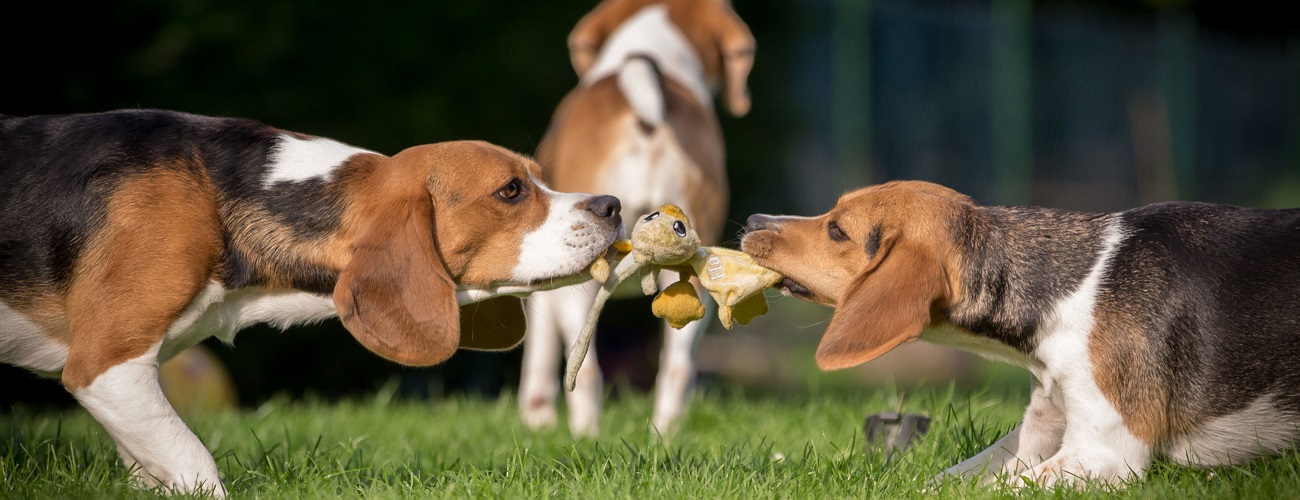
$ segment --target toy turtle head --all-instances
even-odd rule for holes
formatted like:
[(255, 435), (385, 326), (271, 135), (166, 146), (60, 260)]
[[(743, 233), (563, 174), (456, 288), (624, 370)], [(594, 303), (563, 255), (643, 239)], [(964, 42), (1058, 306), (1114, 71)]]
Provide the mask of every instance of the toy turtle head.
[(631, 235), (633, 253), (637, 262), (664, 265), (675, 265), (686, 261), (694, 255), (700, 243), (699, 236), (691, 226), (689, 219), (679, 207), (673, 204), (665, 204), (657, 210), (639, 219), (633, 228)]

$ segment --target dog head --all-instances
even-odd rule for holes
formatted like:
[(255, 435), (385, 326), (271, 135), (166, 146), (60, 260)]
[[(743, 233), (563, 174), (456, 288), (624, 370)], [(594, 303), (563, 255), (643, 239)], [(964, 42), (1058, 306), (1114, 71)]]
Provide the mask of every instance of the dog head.
[[(484, 142), (459, 141), (412, 147), (390, 157), (372, 156), (370, 165), (348, 172), (357, 176), (342, 235), (351, 242), (352, 255), (339, 278), (333, 296), (342, 321), (363, 345), (380, 355), (403, 364), (426, 365), (440, 362), (460, 347), (512, 347), (495, 338), (469, 343), (462, 337), (457, 288), (512, 286), (513, 294), (548, 288), (580, 273), (612, 243), (620, 231), (620, 207), (616, 197), (554, 192), (538, 181), (540, 168), (530, 159)], [(500, 322), (498, 330), (516, 340), (522, 336), (522, 314), (517, 298), (507, 298), (514, 301), (508, 321)], [(499, 314), (484, 314), (484, 319), (497, 321)]]
[(743, 116), (749, 111), (751, 104), (746, 82), (754, 60), (755, 40), (748, 27), (735, 12), (728, 0), (605, 0), (579, 21), (568, 38), (572, 64), (579, 77), (585, 75), (595, 61), (606, 40), (625, 21), (647, 7), (657, 5), (666, 7), (669, 19), (693, 47), (701, 62), (707, 80), (711, 88), (724, 90), (728, 109), (734, 116)]
[(826, 370), (850, 367), (869, 361), (903, 343), (917, 339), (932, 319), (932, 308), (946, 306), (958, 297), (960, 256), (954, 242), (955, 225), (975, 206), (969, 197), (937, 184), (914, 181), (900, 181), (864, 188), (844, 195), (828, 213), (813, 217), (753, 215), (748, 220), (742, 248), (760, 264), (786, 276), (779, 286), (784, 292), (802, 299), (837, 308), (815, 356), (819, 367)]

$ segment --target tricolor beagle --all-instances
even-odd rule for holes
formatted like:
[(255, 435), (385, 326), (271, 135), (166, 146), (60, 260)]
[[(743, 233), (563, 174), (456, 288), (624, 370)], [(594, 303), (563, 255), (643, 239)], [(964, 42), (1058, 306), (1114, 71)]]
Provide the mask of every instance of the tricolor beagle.
[(961, 348), (1027, 368), (1033, 374), (1031, 400), (1019, 427), (978, 455), (947, 470), (947, 474), (1050, 483), (1094, 479), (1110, 483), (1141, 477), (1155, 456), (1200, 467), (1236, 463), (1290, 447), (1300, 434), (1300, 241), (1300, 209), (1271, 210), (1188, 202), (1158, 203), (1115, 213), (1082, 213), (1048, 208), (983, 206), (950, 189), (926, 182), (904, 181), (873, 186), (847, 194), (828, 213), (815, 217), (750, 216), (742, 245), (758, 262), (788, 276), (781, 286), (790, 295), (837, 308), (815, 356), (820, 368), (837, 369), (864, 363), (903, 343), (919, 339)]
[[(725, 91), (728, 107), (737, 117), (748, 113), (750, 103), (746, 82), (753, 61), (754, 38), (726, 0), (606, 0), (579, 21), (569, 36), (572, 63), (581, 81), (560, 103), (536, 153), (548, 181), (558, 189), (610, 193), (623, 200), (630, 218), (671, 202), (684, 208), (706, 245), (716, 244), (724, 228), (728, 198), (722, 133), (713, 110), (712, 94), (721, 86)], [(563, 356), (562, 344), (569, 347), (580, 332), (596, 291), (594, 282), (581, 294), (572, 289), (532, 296), (519, 397), (523, 420), (532, 428), (555, 425), (555, 399), (559, 391), (557, 364)], [(701, 321), (679, 331), (664, 325), (664, 345), (657, 382), (653, 427), (667, 433), (689, 399), (695, 374), (694, 345), (709, 323)], [(567, 399), (571, 433), (578, 435), (595, 435), (604, 391), (594, 349), (590, 349), (579, 373), (577, 386)]]
[(483, 302), (488, 309), (462, 315), (458, 306), (502, 295), (517, 295), (580, 281), (579, 273), (608, 247), (620, 231), (619, 202), (614, 197), (556, 193), (537, 181), (538, 169), (533, 161), (488, 143), (463, 141), (416, 146), (389, 157), (324, 138), (276, 129), (251, 120), (209, 117), (157, 110), (125, 110), (92, 114), (19, 117), (0, 115), (0, 361), (56, 376), (116, 441), (121, 458), (141, 481), (183, 491), (211, 489), (224, 494), (212, 456), (166, 402), (157, 380), (159, 362), (211, 335), (230, 342), (242, 326), (262, 321), (283, 327), (338, 316), (359, 342), (383, 357), (408, 365), (431, 365), (450, 357), (458, 347), (496, 349), (514, 346), (524, 334), (518, 297)]

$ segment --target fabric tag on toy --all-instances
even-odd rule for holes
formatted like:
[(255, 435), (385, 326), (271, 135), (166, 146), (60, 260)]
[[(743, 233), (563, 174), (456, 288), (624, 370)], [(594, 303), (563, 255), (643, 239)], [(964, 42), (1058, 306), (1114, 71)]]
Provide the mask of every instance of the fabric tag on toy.
[(736, 321), (745, 326), (755, 317), (767, 313), (767, 305), (763, 291), (779, 282), (783, 278), (780, 274), (759, 265), (747, 254), (741, 251), (718, 247), (702, 247), (689, 262), (697, 275), (702, 287), (706, 289), (719, 305), (718, 316), (724, 327), (730, 330)]

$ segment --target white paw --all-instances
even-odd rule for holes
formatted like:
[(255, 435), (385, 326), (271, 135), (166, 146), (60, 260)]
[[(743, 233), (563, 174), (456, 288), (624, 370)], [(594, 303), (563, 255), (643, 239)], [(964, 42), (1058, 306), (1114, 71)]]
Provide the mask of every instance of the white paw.
[(530, 429), (535, 430), (550, 428), (554, 427), (557, 423), (557, 415), (554, 401), (539, 397), (524, 398), (521, 408), (521, 417), (524, 425)]
[(571, 435), (575, 437), (596, 438), (599, 433), (599, 429), (598, 418), (581, 416), (579, 417), (571, 417), (569, 423)]
[(655, 415), (651, 423), (650, 430), (653, 435), (664, 437), (675, 435), (680, 426), (678, 420), (679, 414), (673, 415)]
[(1033, 485), (1049, 489), (1058, 486), (1081, 488), (1092, 482), (1106, 484), (1118, 484), (1128, 480), (1139, 479), (1143, 476), (1147, 463), (1130, 464), (1115, 456), (1083, 455), (1066, 451), (1062, 451), (1042, 463), (1019, 475), (1011, 478), (1010, 484), (1017, 488)]

